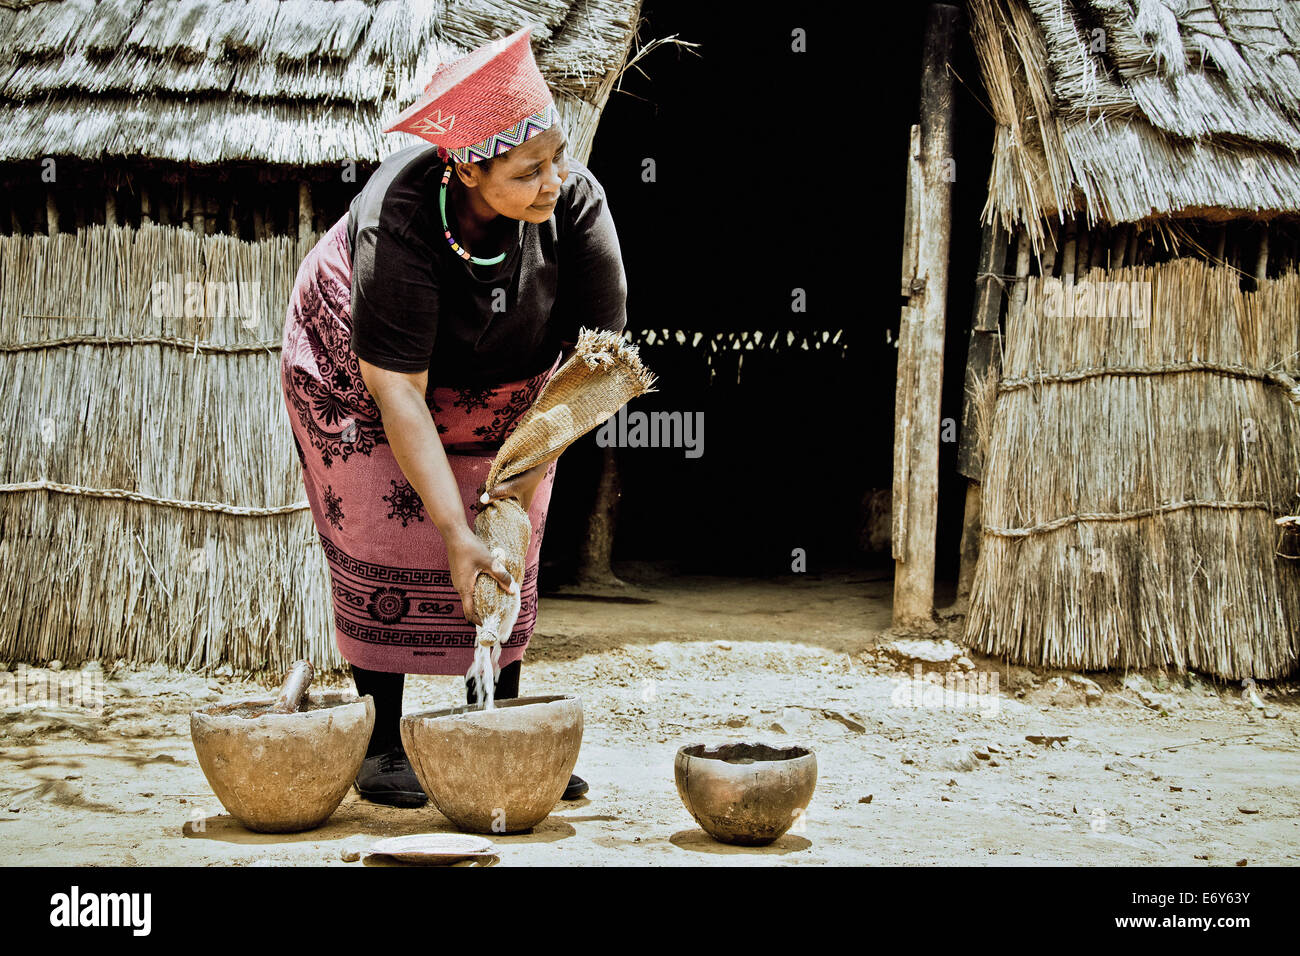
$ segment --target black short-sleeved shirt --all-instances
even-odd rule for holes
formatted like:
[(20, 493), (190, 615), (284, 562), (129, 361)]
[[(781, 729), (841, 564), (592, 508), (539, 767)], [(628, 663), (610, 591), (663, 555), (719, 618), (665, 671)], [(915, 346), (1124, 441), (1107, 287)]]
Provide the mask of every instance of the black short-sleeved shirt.
[(351, 346), (356, 355), (375, 366), (400, 372), (429, 372), (429, 386), (499, 384), (532, 376), (550, 367), (564, 344), (576, 341), (580, 327), (622, 331), (626, 323), (626, 284), (618, 240), (602, 186), (583, 165), (573, 160), (550, 219), (540, 224), (521, 222), (503, 263), (490, 267), (470, 265), (449, 247), (442, 226), (437, 198), (445, 165), (431, 144), (417, 144), (386, 157), (350, 205), (348, 234), (352, 257)]

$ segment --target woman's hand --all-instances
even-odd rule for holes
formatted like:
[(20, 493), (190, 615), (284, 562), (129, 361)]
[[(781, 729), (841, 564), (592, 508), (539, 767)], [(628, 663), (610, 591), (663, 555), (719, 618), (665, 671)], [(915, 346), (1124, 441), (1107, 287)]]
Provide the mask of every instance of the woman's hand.
[(545, 462), (531, 468), (512, 478), (500, 483), (486, 493), (482, 483), (477, 488), (480, 503), (485, 504), (492, 500), (510, 497), (516, 497), (525, 511), (530, 511), (533, 498), (538, 487), (545, 478), (551, 462)]
[(477, 626), (483, 623), (473, 603), (474, 585), (480, 571), (488, 573), (510, 594), (517, 594), (519, 585), (512, 579), (502, 560), (494, 557), (480, 538), (466, 527), (466, 534), (447, 545), (452, 582), (462, 600), (464, 619)]

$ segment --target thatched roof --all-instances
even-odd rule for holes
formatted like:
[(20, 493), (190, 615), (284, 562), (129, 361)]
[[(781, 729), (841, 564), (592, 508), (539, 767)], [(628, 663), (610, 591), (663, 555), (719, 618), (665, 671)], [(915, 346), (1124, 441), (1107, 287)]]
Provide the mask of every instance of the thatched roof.
[(384, 134), (381, 128), (422, 91), (437, 64), (530, 23), (539, 64), (576, 139), (582, 140), (625, 59), (639, 13), (639, 0), (168, 0), (0, 0), (0, 143), (0, 161), (54, 156), (143, 158), (209, 164), (242, 160), (299, 166), (374, 161), (414, 141), (408, 134)]
[(1083, 210), (1090, 221), (1133, 222), (1162, 216), (1265, 217), (1300, 212), (1300, 5), (1284, 0), (970, 0), (972, 34), (998, 129), (987, 215), (998, 215), (1005, 226)]

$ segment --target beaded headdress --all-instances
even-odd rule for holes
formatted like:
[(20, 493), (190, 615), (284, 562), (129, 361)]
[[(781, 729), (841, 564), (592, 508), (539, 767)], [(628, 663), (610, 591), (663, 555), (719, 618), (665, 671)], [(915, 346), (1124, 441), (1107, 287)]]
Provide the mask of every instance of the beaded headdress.
[(437, 145), (441, 159), (452, 157), (461, 162), (474, 162), (494, 157), (522, 143), (556, 124), (560, 119), (550, 91), (537, 66), (530, 47), (530, 26), (501, 39), (495, 40), (457, 60), (439, 66), (420, 97), (397, 117), (385, 132), (409, 132)]

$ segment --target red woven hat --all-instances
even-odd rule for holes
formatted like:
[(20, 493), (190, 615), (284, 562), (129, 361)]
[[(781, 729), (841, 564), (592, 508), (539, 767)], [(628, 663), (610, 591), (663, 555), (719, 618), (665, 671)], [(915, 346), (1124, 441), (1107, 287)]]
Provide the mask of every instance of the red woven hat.
[(502, 39), (496, 40), (450, 63), (440, 65), (420, 97), (397, 117), (385, 132), (409, 132), (439, 146), (440, 155), (450, 154), (461, 162), (472, 162), (495, 156), (545, 130), (559, 120), (551, 94), (535, 62), (530, 45), (531, 27), (525, 27)]

